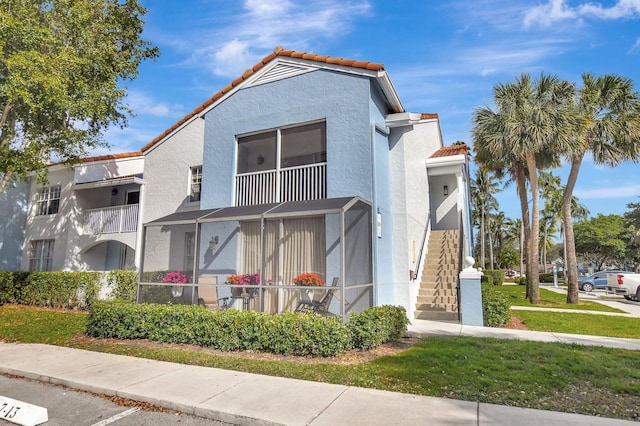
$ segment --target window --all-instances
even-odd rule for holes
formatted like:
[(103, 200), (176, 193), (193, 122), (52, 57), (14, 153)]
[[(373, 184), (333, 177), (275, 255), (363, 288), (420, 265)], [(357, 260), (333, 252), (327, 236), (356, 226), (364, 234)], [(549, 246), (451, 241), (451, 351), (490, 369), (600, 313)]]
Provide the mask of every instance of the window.
[(326, 162), (326, 133), (325, 122), (306, 125), (281, 130), (281, 168), (300, 166), (322, 162)]
[(53, 238), (48, 240), (37, 240), (31, 241), (31, 245), (29, 265), (29, 271), (51, 271), (52, 267), (54, 243)]
[(59, 209), (61, 186), (52, 186), (50, 187), (45, 187), (41, 188), (38, 196), (37, 207), (36, 215), (45, 215), (56, 214)]
[(202, 170), (202, 166), (195, 167), (191, 167), (191, 171), (190, 187), (189, 202), (195, 202), (200, 201), (201, 195)]
[(266, 131), (256, 134), (238, 137), (235, 188), (235, 204), (239, 206), (292, 201), (321, 199), (326, 198), (326, 156), (326, 123), (323, 121)]
[(139, 204), (140, 195), (140, 191), (128, 191), (126, 197), (126, 204), (129, 205), (135, 204)]
[(183, 267), (183, 271), (189, 275), (189, 271), (193, 271), (194, 267), (195, 249), (195, 232), (186, 232), (185, 235), (184, 258)]
[[(282, 168), (295, 167), (317, 163), (326, 162), (326, 122), (321, 122), (286, 128), (284, 128), (238, 138), (237, 174), (242, 174)], [(278, 144), (280, 154), (278, 159)]]

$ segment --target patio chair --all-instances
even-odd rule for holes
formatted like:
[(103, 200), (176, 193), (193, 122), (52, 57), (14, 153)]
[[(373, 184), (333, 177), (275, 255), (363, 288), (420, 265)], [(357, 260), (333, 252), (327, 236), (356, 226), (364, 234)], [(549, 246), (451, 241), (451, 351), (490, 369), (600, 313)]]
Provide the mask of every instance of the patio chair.
[(300, 300), (294, 312), (312, 312), (323, 315), (332, 315), (329, 309), (334, 296), (334, 292), (338, 290), (337, 288), (339, 280), (339, 277), (334, 277), (331, 286), (326, 291), (320, 300), (317, 301), (313, 300), (306, 301), (304, 300)]
[[(208, 287), (198, 286), (198, 304), (207, 308), (208, 309), (227, 309), (228, 305), (229, 297), (218, 298), (217, 287)], [(200, 276), (198, 280), (198, 284), (217, 284), (217, 277), (213, 276)]]

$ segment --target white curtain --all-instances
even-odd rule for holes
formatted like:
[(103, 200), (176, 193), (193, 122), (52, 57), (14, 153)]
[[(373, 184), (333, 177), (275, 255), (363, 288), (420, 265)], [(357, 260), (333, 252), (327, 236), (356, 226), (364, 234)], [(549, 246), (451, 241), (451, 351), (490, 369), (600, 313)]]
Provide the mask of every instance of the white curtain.
[[(270, 280), (272, 285), (286, 286), (293, 285), (293, 278), (301, 273), (310, 272), (316, 273), (326, 282), (325, 270), (326, 254), (325, 222), (324, 217), (310, 217), (312, 218), (276, 220), (267, 221), (265, 233), (265, 280)], [(243, 236), (242, 257), (242, 273), (254, 273), (260, 271), (261, 252), (260, 231), (260, 222), (246, 222), (241, 224), (241, 231)], [(264, 302), (265, 312), (274, 313), (280, 311), (294, 310), (301, 294), (297, 290), (286, 290), (280, 287), (267, 289), (264, 296)]]
[[(317, 273), (325, 282), (326, 245), (324, 217), (313, 217), (315, 218), (294, 219), (284, 220), (282, 275), (284, 285), (294, 285), (293, 278), (302, 273)], [(297, 305), (300, 295), (300, 290), (283, 291), (283, 307), (284, 311), (294, 310)]]

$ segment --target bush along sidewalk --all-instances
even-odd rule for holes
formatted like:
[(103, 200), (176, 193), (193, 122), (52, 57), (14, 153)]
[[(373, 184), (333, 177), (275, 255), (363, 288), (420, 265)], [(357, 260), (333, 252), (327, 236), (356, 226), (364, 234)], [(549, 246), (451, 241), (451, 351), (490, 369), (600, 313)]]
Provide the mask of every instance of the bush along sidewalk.
[(506, 295), (497, 291), (491, 282), (482, 282), (482, 299), (484, 323), (485, 326), (494, 327), (498, 327), (509, 322), (511, 316), (509, 299)]
[(99, 272), (26, 272), (0, 271), (0, 304), (9, 303), (31, 306), (86, 310), (95, 299), (101, 297), (101, 289), (107, 290), (107, 294), (102, 296), (111, 299), (118, 299), (132, 302), (136, 299), (138, 276), (136, 271), (113, 270), (107, 273)]
[(191, 344), (228, 351), (241, 350), (261, 351), (289, 355), (333, 356), (350, 349), (362, 349), (371, 348), (404, 336), (408, 323), (405, 309), (397, 306), (374, 307), (352, 315), (349, 323), (344, 324), (339, 316), (323, 316), (311, 313), (262, 314), (252, 311), (240, 311), (233, 309), (211, 311), (199, 306), (177, 305), (135, 304), (118, 301), (97, 301), (92, 304), (87, 323), (87, 334), (95, 338), (146, 339), (159, 342)]

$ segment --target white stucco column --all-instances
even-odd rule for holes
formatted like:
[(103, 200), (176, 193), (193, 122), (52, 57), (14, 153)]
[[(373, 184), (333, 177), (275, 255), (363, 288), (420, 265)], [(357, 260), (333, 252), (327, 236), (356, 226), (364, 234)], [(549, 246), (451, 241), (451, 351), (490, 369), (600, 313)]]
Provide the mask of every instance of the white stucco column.
[(459, 308), (461, 312), (461, 319), (462, 325), (483, 326), (483, 309), (482, 304), (481, 281), (482, 272), (474, 268), (475, 259), (469, 256), (464, 259), (465, 268), (461, 271), (459, 276), (460, 280), (460, 304)]
[(142, 256), (142, 243), (143, 233), (142, 231), (143, 225), (144, 192), (145, 184), (141, 182), (139, 190), (139, 204), (138, 219), (136, 235), (135, 252), (135, 258), (134, 262), (136, 270), (140, 272), (140, 268)]

